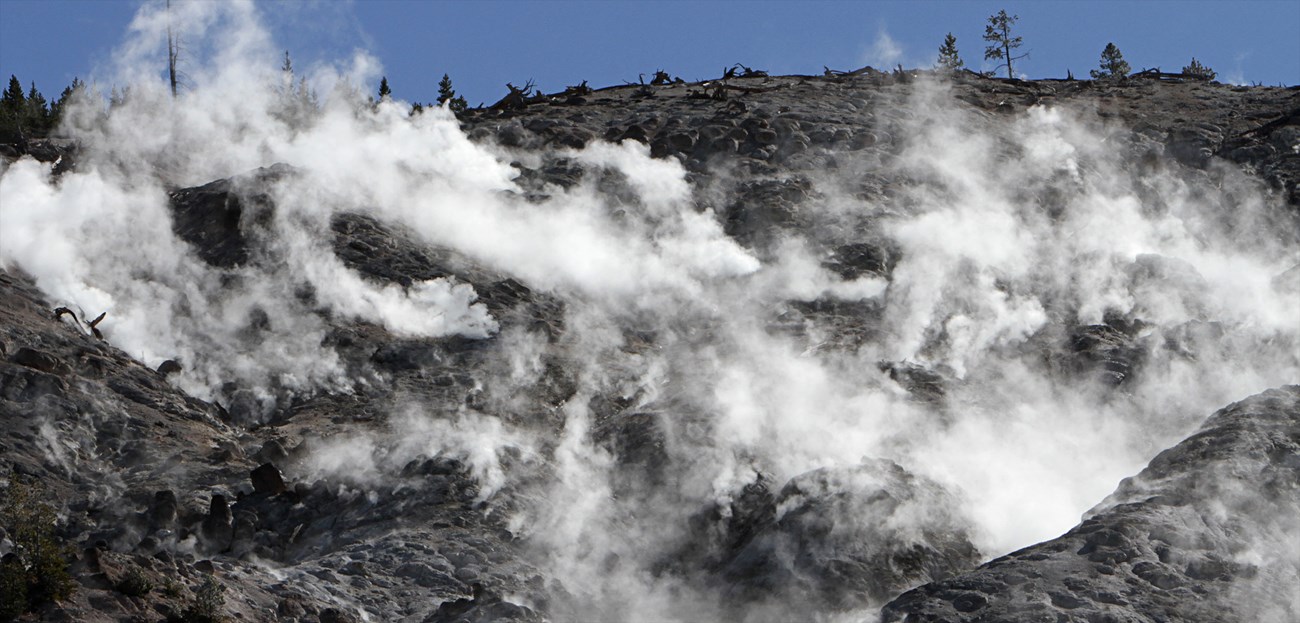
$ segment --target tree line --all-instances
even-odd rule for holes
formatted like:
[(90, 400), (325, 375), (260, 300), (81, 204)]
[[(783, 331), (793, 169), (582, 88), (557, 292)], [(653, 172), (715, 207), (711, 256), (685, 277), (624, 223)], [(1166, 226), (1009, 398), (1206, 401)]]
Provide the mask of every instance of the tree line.
[(0, 142), (19, 142), (28, 138), (47, 136), (57, 128), (70, 102), (84, 93), (86, 85), (78, 78), (74, 78), (72, 84), (65, 88), (57, 99), (51, 103), (37, 88), (33, 80), (29, 88), (25, 93), (21, 82), (15, 75), (11, 75), (8, 85), (0, 99)]
[[(1005, 66), (1008, 78), (1014, 78), (1013, 62), (1028, 57), (1028, 53), (1018, 54), (1014, 53), (1024, 44), (1021, 36), (1013, 36), (1012, 28), (1019, 19), (1017, 15), (1008, 15), (1004, 9), (989, 17), (983, 38), (987, 43), (983, 59), (1000, 61), (989, 74), (990, 76)], [(1111, 79), (1127, 76), (1132, 69), (1125, 60), (1119, 48), (1111, 41), (1102, 52), (1098, 68), (1090, 71), (1092, 79)], [(940, 47), (936, 64), (939, 68), (954, 71), (963, 68), (965, 64), (960, 57), (956, 44), (956, 37), (949, 31)], [(1212, 81), (1217, 75), (1215, 71), (1204, 65), (1193, 56), (1190, 63), (1182, 68), (1181, 74)]]
[[(70, 102), (86, 93), (86, 84), (77, 78), (51, 103), (42, 95), (33, 81), (25, 92), (19, 78), (12, 75), (0, 101), (0, 142), (14, 143), (31, 138), (48, 136), (57, 129)], [(1002, 10), (988, 18), (983, 39), (987, 42), (983, 59), (998, 62), (987, 75), (992, 75), (1005, 67), (1008, 78), (1014, 78), (1014, 62), (1028, 57), (1028, 53), (1017, 53), (1023, 45), (1023, 38), (1012, 33), (1019, 17)], [(307, 86), (305, 78), (296, 78), (288, 51), (281, 67), (283, 80), (278, 89), (280, 105), (276, 115), (288, 123), (296, 125), (308, 122), (319, 109), (318, 97)], [(1089, 72), (1092, 79), (1111, 79), (1127, 76), (1132, 68), (1112, 41), (1101, 53), (1099, 67)], [(436, 103), (413, 103), (410, 115), (420, 114), (427, 107), (447, 105), (453, 112), (460, 113), (469, 108), (466, 100), (457, 94), (448, 75), (444, 73), (439, 83)], [(957, 48), (956, 36), (949, 32), (941, 44), (936, 64), (938, 68), (954, 71), (966, 67)], [(1212, 81), (1217, 73), (1193, 57), (1190, 63), (1182, 68), (1182, 74)], [(169, 36), (168, 69), (173, 96), (177, 91), (175, 43)], [(370, 97), (371, 104), (390, 99), (392, 93), (387, 78), (382, 77), (377, 98)], [(118, 105), (128, 96), (129, 92), (115, 89), (109, 103)]]
[[(86, 96), (89, 87), (77, 77), (53, 102), (42, 94), (33, 80), (27, 90), (16, 75), (11, 75), (7, 87), (0, 98), (0, 143), (19, 143), (29, 139), (47, 137), (57, 131), (72, 100)], [(321, 108), (318, 96), (308, 85), (305, 77), (296, 76), (290, 56), (286, 51), (281, 69), (281, 82), (276, 88), (277, 105), (272, 113), (283, 122), (299, 127), (308, 124)], [(467, 101), (456, 92), (449, 75), (444, 74), (439, 82), (436, 102), (413, 104), (411, 114), (418, 114), (428, 107), (447, 105), (456, 114), (468, 109)], [(109, 98), (109, 107), (123, 104), (130, 96), (130, 87), (121, 90), (114, 88)], [(370, 99), (371, 104), (391, 98), (391, 91), (386, 76), (381, 81), (377, 100), (373, 95)]]

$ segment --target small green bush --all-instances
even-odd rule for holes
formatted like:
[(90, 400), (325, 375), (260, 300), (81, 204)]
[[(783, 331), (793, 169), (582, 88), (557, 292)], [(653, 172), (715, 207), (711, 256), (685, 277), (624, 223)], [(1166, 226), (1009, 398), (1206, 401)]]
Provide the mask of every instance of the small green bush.
[(138, 567), (131, 567), (118, 582), (115, 588), (119, 592), (132, 597), (140, 597), (145, 595), (152, 591), (154, 587), (152, 580)]
[(1217, 75), (1215, 71), (1199, 62), (1194, 56), (1190, 64), (1182, 68), (1182, 73), (1186, 75), (1192, 76), (1211, 81), (1215, 79)]
[(184, 609), (181, 615), (181, 620), (185, 623), (224, 623), (227, 619), (223, 612), (225, 601), (224, 593), (227, 588), (218, 582), (211, 576), (207, 576), (202, 584), (196, 591), (194, 601)]
[(177, 599), (183, 595), (184, 588), (182, 584), (172, 579), (165, 579), (161, 590), (163, 595), (168, 598)]

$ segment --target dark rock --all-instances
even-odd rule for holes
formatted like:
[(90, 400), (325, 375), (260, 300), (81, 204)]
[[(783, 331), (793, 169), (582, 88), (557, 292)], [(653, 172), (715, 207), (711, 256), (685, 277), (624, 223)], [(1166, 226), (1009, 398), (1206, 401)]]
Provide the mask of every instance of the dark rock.
[(69, 375), (72, 371), (69, 365), (61, 359), (47, 352), (25, 347), (20, 347), (11, 360), (16, 364), (44, 372), (61, 376)]
[(165, 376), (181, 372), (183, 368), (181, 364), (175, 360), (169, 359), (160, 364), (157, 370), (158, 373)]
[(289, 596), (280, 600), (277, 606), (276, 613), (279, 617), (287, 619), (290, 618), (301, 618), (305, 616), (307, 612), (300, 597), (296, 596)]
[(150, 518), (151, 526), (155, 529), (164, 528), (173, 524), (177, 520), (179, 505), (174, 492), (169, 490), (155, 492), (153, 503), (150, 512)]
[(259, 450), (253, 456), (254, 459), (263, 463), (284, 463), (290, 458), (288, 452), (279, 439), (272, 439), (263, 444)]
[[(732, 598), (776, 600), (793, 613), (809, 607), (847, 610), (882, 601), (917, 583), (945, 578), (976, 565), (980, 556), (965, 533), (963, 521), (952, 514), (952, 497), (938, 484), (910, 474), (890, 461), (873, 461), (852, 468), (815, 470), (790, 480), (772, 502), (782, 512), (778, 518), (762, 527), (722, 566), (722, 575), (734, 584)], [(892, 517), (898, 514), (922, 521), (909, 535), (892, 534)]]
[(211, 500), (208, 512), (201, 525), (202, 534), (206, 541), (219, 550), (223, 550), (228, 547), (233, 535), (232, 522), (233, 518), (231, 510), (225, 496), (220, 494), (214, 494)]
[(327, 608), (322, 610), (319, 614), (320, 623), (359, 623), (359, 619), (351, 613), (345, 610), (337, 608)]
[(64, 395), (68, 389), (67, 383), (59, 376), (29, 368), (19, 368), (0, 371), (0, 395), (6, 399), (21, 403), (33, 401), (42, 396), (51, 395)]
[(264, 187), (293, 172), (292, 168), (282, 164), (258, 170), (246, 176), (213, 182), (204, 186), (177, 191), (171, 195), (173, 227), (178, 237), (190, 244), (201, 259), (215, 267), (232, 268), (248, 263), (251, 258), (250, 241), (268, 227), (271, 219), (272, 201), (268, 194), (251, 189)]
[(262, 401), (252, 389), (238, 389), (231, 394), (229, 403), (226, 407), (226, 411), (233, 423), (244, 426), (254, 426), (262, 423), (266, 420), (267, 410)]
[(865, 275), (870, 275), (887, 278), (891, 275), (894, 267), (898, 260), (899, 252), (889, 241), (861, 242), (842, 245), (834, 249), (831, 256), (825, 263), (826, 267), (835, 272), (845, 279), (856, 279)]
[(272, 463), (268, 463), (263, 464), (250, 472), (250, 479), (255, 491), (259, 493), (270, 495), (275, 495), (286, 491), (287, 489), (279, 469)]
[(1075, 373), (1093, 374), (1106, 385), (1117, 386), (1129, 381), (1146, 355), (1143, 346), (1134, 336), (1106, 324), (1079, 327), (1070, 336), (1070, 345), (1075, 357)]

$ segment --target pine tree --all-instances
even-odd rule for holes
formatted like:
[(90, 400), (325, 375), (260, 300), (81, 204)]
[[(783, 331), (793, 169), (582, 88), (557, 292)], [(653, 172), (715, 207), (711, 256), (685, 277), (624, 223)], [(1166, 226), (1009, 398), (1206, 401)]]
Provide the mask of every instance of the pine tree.
[(1190, 64), (1182, 68), (1182, 74), (1210, 81), (1215, 79), (1217, 75), (1215, 71), (1201, 63), (1193, 57)]
[(1012, 51), (1022, 46), (1022, 37), (1017, 36), (1011, 37), (1011, 28), (1018, 19), (1016, 15), (1008, 16), (1004, 10), (1000, 10), (997, 14), (989, 17), (985, 35), (983, 39), (991, 43), (986, 49), (984, 56), (985, 60), (1000, 59), (1004, 61), (996, 66), (995, 70), (1003, 65), (1007, 66), (1008, 78), (1014, 78), (1012, 61), (1028, 57), (1028, 53), (1018, 56), (1013, 56)]
[(391, 89), (390, 89), (386, 76), (381, 78), (378, 94), (380, 102), (391, 99)]
[(5, 142), (16, 141), (26, 136), (23, 126), (27, 105), (20, 82), (16, 77), (11, 75), (8, 87), (0, 98), (0, 140)]
[(75, 77), (71, 84), (64, 89), (57, 100), (50, 104), (49, 127), (52, 131), (59, 127), (73, 103), (85, 97), (86, 84)]
[(942, 45), (939, 50), (938, 65), (943, 68), (951, 71), (959, 69), (963, 67), (964, 63), (959, 57), (958, 51), (955, 44), (957, 40), (952, 33), (948, 33)]
[(293, 84), (294, 72), (289, 51), (285, 50), (284, 58), (281, 69), (282, 83), (282, 95), (289, 95), (293, 88)]
[(20, 115), (25, 109), (25, 97), (19, 80), (12, 74), (8, 86), (0, 100), (0, 105), (5, 113), (9, 114)]
[(316, 94), (308, 87), (305, 77), (299, 77), (295, 80), (293, 64), (289, 53), (286, 49), (281, 68), (281, 83), (278, 88), (279, 108), (275, 115), (292, 128), (297, 128), (309, 125), (319, 111), (319, 104)]
[(1131, 69), (1129, 64), (1123, 59), (1122, 54), (1114, 43), (1108, 43), (1101, 55), (1099, 70), (1091, 70), (1090, 74), (1093, 79), (1108, 79), (1121, 78), (1127, 76)]
[(452, 82), (448, 74), (444, 74), (438, 85), (438, 104), (442, 105), (450, 102), (449, 107), (454, 113), (460, 113), (467, 109), (467, 103), (465, 99), (457, 95), (453, 89)]
[(50, 115), (46, 98), (38, 91), (33, 80), (27, 95), (25, 111), (24, 127), (36, 134), (43, 135), (48, 132)]

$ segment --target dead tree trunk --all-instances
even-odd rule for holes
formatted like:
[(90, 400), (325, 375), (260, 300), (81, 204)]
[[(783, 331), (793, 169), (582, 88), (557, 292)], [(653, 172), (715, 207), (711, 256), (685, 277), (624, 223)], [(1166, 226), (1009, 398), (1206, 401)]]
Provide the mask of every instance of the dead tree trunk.
[(173, 98), (177, 96), (178, 88), (177, 69), (176, 71), (179, 49), (179, 42), (172, 28), (170, 10), (171, 4), (171, 0), (167, 0), (166, 4), (168, 16), (167, 32), (168, 42), (168, 66), (170, 87)]

